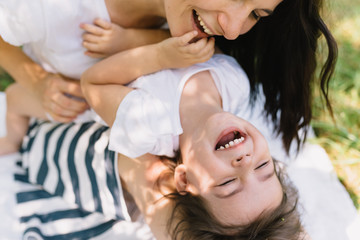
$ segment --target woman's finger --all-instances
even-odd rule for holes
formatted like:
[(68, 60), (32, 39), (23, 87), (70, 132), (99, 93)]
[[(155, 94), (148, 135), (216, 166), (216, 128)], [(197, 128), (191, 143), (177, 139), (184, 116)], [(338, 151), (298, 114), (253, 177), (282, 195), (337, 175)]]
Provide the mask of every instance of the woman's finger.
[(73, 121), (74, 119), (74, 117), (65, 117), (57, 114), (53, 112), (46, 112), (45, 115), (46, 119), (51, 120), (49, 121), (54, 121), (63, 123), (67, 123)]
[(96, 18), (94, 21), (94, 24), (104, 29), (111, 29), (112, 24), (110, 24), (112, 23), (100, 18)]
[(57, 84), (60, 92), (69, 94), (80, 98), (84, 98), (81, 88), (80, 82), (79, 80), (67, 79), (62, 79), (62, 81), (58, 81)]
[(52, 110), (56, 112), (61, 115), (68, 116), (72, 115), (73, 113), (76, 115), (88, 109), (88, 104), (83, 100), (78, 99), (80, 98), (71, 97), (71, 95), (60, 94), (56, 94), (53, 98), (53, 103), (57, 104), (56, 105), (52, 104)]
[[(73, 118), (82, 113), (86, 110), (88, 109), (84, 103), (82, 104), (78, 104), (80, 103), (75, 100), (68, 100), (70, 101), (53, 102), (50, 107), (52, 111), (53, 112), (57, 113), (60, 116), (64, 117)], [(69, 102), (72, 103), (73, 103), (77, 106), (71, 106), (71, 107), (67, 104), (65, 104)]]
[(81, 28), (87, 32), (88, 32), (95, 35), (99, 36), (103, 35), (104, 31), (104, 29), (93, 24), (82, 23), (81, 25), (80, 23), (80, 28)]
[(83, 47), (87, 49), (91, 52), (96, 52), (100, 51), (99, 44), (85, 41), (82, 42)]
[(86, 32), (82, 35), (83, 42), (96, 43), (98, 43), (100, 38), (99, 36)]
[(90, 51), (86, 51), (83, 53), (87, 56), (94, 58), (103, 58), (107, 56), (104, 54)]

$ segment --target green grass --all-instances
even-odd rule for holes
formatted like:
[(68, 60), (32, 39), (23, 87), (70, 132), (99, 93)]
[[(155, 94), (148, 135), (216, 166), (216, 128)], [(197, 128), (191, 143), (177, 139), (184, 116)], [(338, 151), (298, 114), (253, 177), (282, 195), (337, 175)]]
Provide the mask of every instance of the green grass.
[[(340, 180), (347, 189), (355, 205), (359, 210), (360, 204), (360, 66), (360, 15), (355, 13), (360, 13), (360, 2), (347, 0), (330, 0), (328, 9), (324, 13), (325, 18), (338, 43), (339, 51), (339, 56), (334, 77), (329, 86), (330, 96), (334, 112), (335, 124), (330, 117), (328, 112), (324, 110), (320, 97), (316, 98), (313, 106), (314, 118), (312, 125), (315, 131), (317, 137), (315, 141), (324, 147), (328, 153)], [(319, 89), (315, 89), (316, 96)]]
[(0, 69), (0, 91), (4, 91), (8, 85), (12, 83), (13, 81), (11, 77), (6, 73), (4, 72)]

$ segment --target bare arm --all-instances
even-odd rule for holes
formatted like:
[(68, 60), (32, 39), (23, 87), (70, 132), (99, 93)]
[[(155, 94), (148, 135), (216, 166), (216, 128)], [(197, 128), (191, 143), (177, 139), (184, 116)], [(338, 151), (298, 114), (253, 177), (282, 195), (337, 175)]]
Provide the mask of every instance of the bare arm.
[(16, 82), (17, 82), (26, 88), (35, 91), (39, 86), (41, 81), (47, 76), (47, 72), (41, 68), (38, 64), (34, 63), (30, 58), (25, 55), (19, 47), (13, 46), (5, 42), (0, 35), (0, 66), (14, 78)]
[(159, 71), (163, 69), (185, 67), (200, 62), (206, 61), (213, 55), (214, 49), (214, 39), (202, 39), (194, 43), (187, 43), (196, 36), (197, 32), (189, 32), (180, 37), (167, 39), (159, 43), (140, 47), (121, 52), (111, 56), (97, 63), (86, 71), (82, 76), (81, 81), (85, 97), (90, 105), (102, 118), (110, 127), (113, 124), (118, 106), (125, 97), (132, 89), (125, 86), (123, 86), (143, 75)]
[(150, 29), (128, 28), (124, 28), (116, 24), (97, 18), (93, 24), (81, 24), (80, 26), (85, 32), (83, 35), (83, 46), (88, 50), (84, 53), (90, 57), (99, 58), (107, 57), (122, 51), (141, 46), (157, 43), (162, 41), (170, 37), (170, 32), (166, 29)]
[(0, 66), (13, 77), (14, 80), (30, 92), (44, 109), (46, 111), (57, 121), (65, 122), (70, 121), (80, 113), (89, 107), (84, 101), (79, 101), (66, 97), (64, 93), (79, 97), (83, 97), (78, 81), (64, 79), (62, 76), (46, 72), (41, 66), (34, 62), (27, 56), (23, 52), (20, 48), (11, 45), (7, 43), (0, 37)]
[(155, 188), (154, 188), (156, 180), (159, 176), (161, 171), (168, 168), (156, 156), (149, 154), (144, 155), (135, 160), (122, 155), (118, 153), (118, 170), (121, 177), (126, 184), (126, 187), (129, 192), (134, 198), (138, 207), (143, 214), (147, 223), (150, 227), (157, 240), (170, 240), (171, 238), (166, 230), (166, 224), (167, 222), (173, 207), (168, 199), (162, 199), (163, 195)]

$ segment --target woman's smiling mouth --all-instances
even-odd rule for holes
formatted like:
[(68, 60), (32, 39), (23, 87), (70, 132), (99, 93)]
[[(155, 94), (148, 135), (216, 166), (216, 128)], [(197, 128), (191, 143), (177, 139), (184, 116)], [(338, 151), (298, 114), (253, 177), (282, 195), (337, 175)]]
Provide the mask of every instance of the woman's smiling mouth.
[(213, 35), (214, 35), (212, 31), (208, 28), (198, 13), (194, 10), (193, 9), (193, 13), (194, 21), (198, 29), (200, 29), (202, 32), (207, 34), (208, 36)]

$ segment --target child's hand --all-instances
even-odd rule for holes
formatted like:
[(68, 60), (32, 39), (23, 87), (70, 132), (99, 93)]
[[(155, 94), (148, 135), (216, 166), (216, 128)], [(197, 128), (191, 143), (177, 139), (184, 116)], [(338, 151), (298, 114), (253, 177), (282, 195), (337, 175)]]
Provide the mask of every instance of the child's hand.
[(164, 69), (169, 68), (178, 68), (187, 67), (197, 63), (205, 62), (211, 58), (214, 53), (215, 49), (215, 38), (206, 39), (208, 38), (203, 38), (193, 43), (188, 43), (198, 35), (197, 31), (193, 31), (187, 33), (182, 36), (178, 37), (172, 37), (163, 41), (158, 44), (158, 53), (157, 55), (160, 66)]
[(127, 30), (118, 25), (112, 23), (102, 19), (95, 19), (94, 24), (81, 24), (79, 27), (86, 31), (82, 36), (83, 40), (82, 45), (88, 50), (84, 53), (91, 57), (97, 58), (101, 58), (109, 56), (121, 51), (128, 49), (132, 39), (126, 38)]

